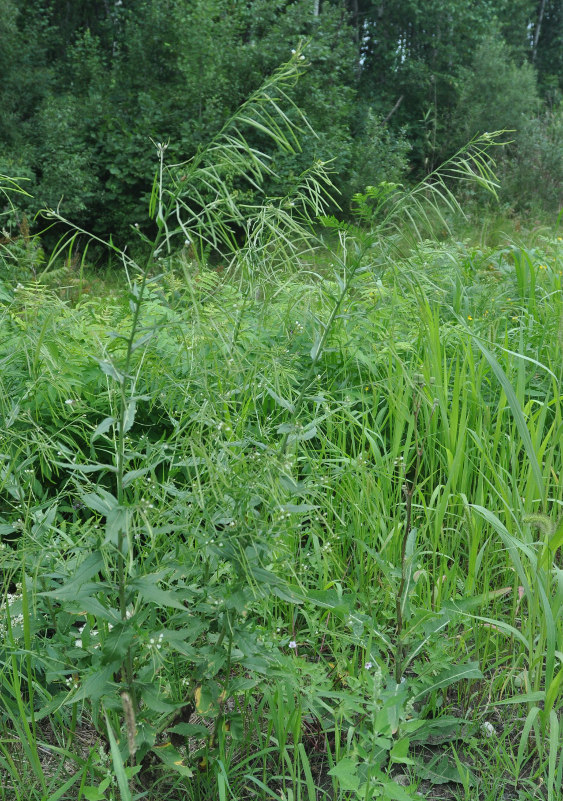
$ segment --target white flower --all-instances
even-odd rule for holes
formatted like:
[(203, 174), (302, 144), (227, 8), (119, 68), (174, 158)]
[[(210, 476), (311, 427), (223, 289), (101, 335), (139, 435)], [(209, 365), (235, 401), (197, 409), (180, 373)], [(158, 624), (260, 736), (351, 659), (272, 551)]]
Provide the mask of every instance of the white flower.
[(297, 642), (294, 640), (293, 640), (289, 642), (288, 647), (291, 649), (297, 649)]
[(370, 670), (373, 666), (373, 663), (371, 661), (367, 661), (364, 666), (366, 670)]
[(72, 405), (75, 401), (72, 399), (66, 399), (65, 402), (66, 405)]

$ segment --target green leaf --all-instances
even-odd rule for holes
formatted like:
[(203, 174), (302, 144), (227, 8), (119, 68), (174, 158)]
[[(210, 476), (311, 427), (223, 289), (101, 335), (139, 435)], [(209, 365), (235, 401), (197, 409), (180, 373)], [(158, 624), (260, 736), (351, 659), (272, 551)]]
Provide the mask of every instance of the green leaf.
[(117, 548), (119, 541), (120, 534), (127, 535), (129, 531), (129, 523), (131, 510), (126, 507), (118, 506), (108, 513), (106, 522), (104, 544), (110, 544)]
[(547, 546), (544, 550), (539, 561), (539, 568), (548, 568), (553, 560), (556, 552), (563, 544), (563, 517), (561, 517), (553, 533), (548, 540)]
[(449, 758), (445, 755), (438, 760), (425, 765), (418, 761), (416, 771), (419, 777), (433, 784), (444, 784), (452, 782), (457, 783), (463, 783), (464, 779), (460, 775), (459, 771), (456, 765), (450, 763)]
[(138, 478), (144, 476), (149, 472), (150, 468), (142, 468), (134, 470), (125, 473), (123, 478), (122, 485), (124, 489), (128, 486), (134, 481)]
[(117, 661), (122, 662), (124, 659), (135, 635), (134, 627), (128, 622), (121, 622), (115, 625), (108, 634), (103, 644), (102, 651), (102, 663), (106, 664), (110, 663), (114, 665)]
[(115, 417), (106, 417), (96, 428), (92, 434), (90, 440), (91, 444), (96, 439), (109, 431), (112, 426), (114, 425), (115, 421)]
[(136, 401), (133, 397), (129, 402), (126, 407), (123, 421), (123, 432), (125, 433), (129, 431), (134, 423), (136, 412)]
[(321, 345), (323, 336), (323, 332), (317, 332), (314, 343), (311, 349), (310, 354), (312, 361), (314, 362), (318, 359), (319, 355), (319, 349)]
[(298, 429), (288, 439), (289, 442), (302, 441), (307, 441), (314, 438), (317, 434), (317, 429), (316, 425), (311, 425), (306, 428), (302, 430)]
[(199, 686), (195, 691), (195, 695), (196, 711), (201, 715), (209, 714), (215, 707), (215, 699), (214, 695), (208, 687)]
[(413, 801), (413, 794), (395, 782), (391, 781), (385, 781), (382, 789), (384, 794), (381, 797), (387, 801)]
[(47, 703), (34, 713), (34, 718), (36, 722), (50, 716), (55, 712), (59, 710), (67, 698), (68, 694), (66, 691), (62, 691), (51, 698)]
[(410, 741), (408, 737), (403, 737), (395, 743), (390, 751), (390, 758), (392, 762), (406, 764), (414, 764), (414, 760), (408, 757), (408, 754), (410, 746)]
[(58, 787), (56, 791), (49, 791), (49, 801), (59, 801), (76, 782), (81, 778), (82, 774), (78, 771), (68, 779), (68, 780)]
[(155, 746), (153, 747), (153, 751), (164, 764), (181, 775), (189, 778), (193, 776), (193, 771), (185, 765), (184, 758), (177, 749), (174, 748), (171, 743), (164, 743), (166, 744)]
[(270, 588), (273, 595), (289, 603), (296, 604), (302, 604), (304, 600), (302, 593), (298, 588), (292, 588), (291, 586), (283, 584), (274, 585)]
[(521, 408), (513, 388), (509, 380), (501, 366), (494, 355), (480, 342), (478, 338), (472, 335), (475, 342), (489, 363), (493, 371), (504, 391), (531, 466), (532, 472), (540, 497), (543, 499), (545, 495), (544, 482), (541, 470), (528, 428)]
[(477, 661), (453, 666), (441, 672), (434, 681), (432, 685), (422, 690), (413, 697), (413, 702), (439, 689), (442, 689), (460, 681), (472, 679), (481, 679), (483, 676)]
[(350, 757), (344, 757), (332, 768), (327, 772), (332, 776), (338, 780), (341, 789), (345, 791), (353, 791), (358, 789), (360, 784), (360, 780), (357, 774), (357, 765), (355, 760)]
[(229, 734), (233, 740), (243, 740), (245, 733), (243, 716), (239, 713), (233, 713), (228, 714), (223, 723), (223, 726), (225, 733)]
[(76, 596), (67, 599), (66, 610), (74, 614), (83, 614), (84, 612), (93, 615), (114, 625), (120, 623), (121, 619), (118, 609), (104, 607), (102, 602), (91, 593), (104, 593), (110, 586), (104, 582), (97, 582), (85, 584)]
[(0, 537), (3, 537), (11, 534), (17, 530), (11, 525), (9, 524), (0, 524)]
[(205, 726), (201, 724), (196, 724), (180, 723), (166, 730), (187, 738), (200, 736), (205, 738), (209, 737), (209, 729)]
[(344, 614), (350, 611), (354, 600), (353, 596), (349, 594), (346, 596), (334, 589), (329, 589), (325, 590), (308, 590), (306, 596), (307, 600), (319, 607), (329, 609), (340, 615)]
[[(73, 575), (72, 580), (57, 589), (38, 594), (49, 597), (74, 599), (78, 596), (83, 588), (92, 577), (98, 574), (105, 564), (101, 552), (97, 551), (88, 556), (80, 565)], [(101, 585), (89, 583), (88, 588), (95, 587), (96, 591), (99, 591)]]
[(68, 462), (57, 462), (58, 465), (69, 470), (74, 470), (86, 474), (98, 472), (111, 472), (115, 473), (117, 470), (115, 466), (103, 464), (83, 464)]
[(83, 795), (86, 801), (105, 801), (105, 792), (93, 786), (87, 786), (83, 787)]
[(303, 514), (315, 511), (318, 507), (317, 506), (305, 503), (303, 504), (293, 504), (289, 503), (281, 505), (281, 511), (298, 514)]
[(490, 706), (496, 706), (513, 705), (525, 703), (534, 703), (545, 700), (545, 691), (541, 690), (528, 693), (519, 694), (510, 698), (499, 701), (491, 701)]
[(103, 515), (106, 516), (116, 507), (118, 502), (114, 495), (100, 487), (97, 487), (98, 491), (95, 493), (81, 493), (80, 498), (86, 507)]
[(294, 406), (291, 402), (286, 400), (279, 395), (272, 389), (266, 385), (266, 391), (277, 403), (288, 411), (292, 414), (294, 414), (295, 410)]
[(72, 704), (85, 699), (92, 703), (96, 702), (107, 693), (114, 693), (114, 688), (113, 677), (121, 665), (120, 661), (111, 664), (107, 664), (102, 668), (96, 671), (85, 680), (76, 693), (70, 695), (64, 705)]
[(143, 701), (147, 706), (150, 709), (161, 714), (169, 714), (182, 708), (187, 705), (184, 703), (175, 703), (167, 700), (155, 690), (149, 687), (143, 687), (141, 691), (141, 696)]
[(151, 340), (154, 334), (154, 330), (142, 335), (142, 336), (134, 342), (131, 348), (131, 352), (133, 352), (147, 343)]
[(133, 801), (122, 758), (114, 733), (108, 718), (107, 713), (104, 714), (111, 752), (114, 771), (117, 779), (121, 797), (121, 801)]
[(120, 371), (110, 362), (101, 359), (98, 363), (102, 371), (107, 375), (113, 379), (120, 384), (123, 384), (125, 379), (125, 375)]
[(152, 602), (161, 607), (167, 607), (177, 609), (185, 612), (187, 607), (185, 601), (189, 600), (190, 593), (186, 590), (169, 591), (158, 588), (158, 582), (161, 578), (160, 574), (148, 574), (130, 582), (130, 587), (137, 590), (141, 597), (146, 601)]

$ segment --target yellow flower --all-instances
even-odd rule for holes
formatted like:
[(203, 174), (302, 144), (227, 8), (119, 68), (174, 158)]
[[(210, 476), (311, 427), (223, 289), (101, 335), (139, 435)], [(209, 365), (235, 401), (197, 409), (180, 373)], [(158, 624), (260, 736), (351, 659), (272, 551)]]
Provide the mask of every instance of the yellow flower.
[(467, 319), (470, 321), (474, 320), (472, 319), (474, 318), (470, 315), (468, 315)]

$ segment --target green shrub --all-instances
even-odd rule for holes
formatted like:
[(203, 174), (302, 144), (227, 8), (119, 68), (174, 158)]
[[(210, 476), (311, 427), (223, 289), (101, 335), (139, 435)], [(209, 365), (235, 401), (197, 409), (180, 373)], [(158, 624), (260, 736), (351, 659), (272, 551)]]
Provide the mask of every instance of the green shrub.
[(515, 131), (516, 141), (526, 123), (536, 115), (539, 107), (535, 73), (532, 66), (526, 63), (518, 65), (512, 60), (507, 46), (497, 37), (491, 37), (484, 40), (476, 50), (471, 68), (464, 71), (460, 80), (459, 100), (453, 116), (452, 133), (454, 146), (458, 147), (475, 135), (488, 131), (508, 130)]
[(514, 152), (500, 163), (499, 176), (501, 184), (501, 198), (518, 210), (541, 210), (557, 213), (563, 205), (563, 107), (558, 110), (539, 115), (525, 121), (519, 132)]

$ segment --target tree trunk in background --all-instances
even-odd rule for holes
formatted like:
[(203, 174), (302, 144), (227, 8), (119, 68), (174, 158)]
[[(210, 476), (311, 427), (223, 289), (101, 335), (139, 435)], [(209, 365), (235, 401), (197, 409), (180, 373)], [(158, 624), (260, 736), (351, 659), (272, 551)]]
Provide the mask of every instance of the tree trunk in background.
[(532, 63), (535, 63), (536, 59), (538, 41), (540, 36), (542, 23), (545, 10), (546, 0), (541, 0), (537, 21), (535, 28), (534, 35), (532, 53)]
[(358, 45), (360, 41), (360, 28), (359, 13), (358, 0), (351, 0), (352, 23), (356, 42)]

